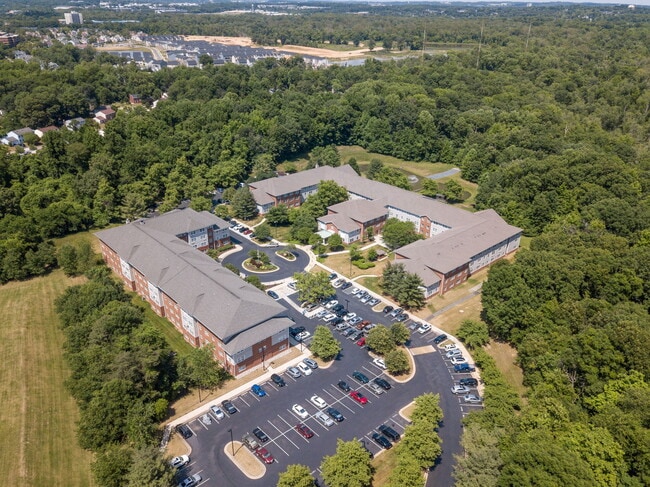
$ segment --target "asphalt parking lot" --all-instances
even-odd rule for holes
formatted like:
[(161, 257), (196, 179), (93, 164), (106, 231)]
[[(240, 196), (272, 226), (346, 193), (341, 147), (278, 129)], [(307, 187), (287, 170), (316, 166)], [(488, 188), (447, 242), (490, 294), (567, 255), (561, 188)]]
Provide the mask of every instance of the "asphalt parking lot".
[[(444, 420), (439, 432), (443, 440), (443, 454), (438, 465), (430, 472), (427, 485), (453, 485), (451, 474), (454, 454), (460, 452), (461, 421), (463, 416), (481, 405), (465, 403), (462, 396), (452, 394), (450, 388), (460, 377), (470, 377), (469, 373), (455, 374), (451, 361), (437, 345), (432, 345), (436, 332), (418, 333), (419, 323), (405, 323), (414, 327), (409, 347), (424, 347), (429, 351), (414, 356), (417, 373), (408, 383), (398, 383), (386, 376), (383, 370), (375, 364), (365, 348), (333, 331), (343, 348), (339, 357), (329, 368), (314, 370), (312, 374), (295, 379), (283, 370), (275, 370), (287, 383), (281, 389), (271, 381), (260, 383), (267, 395), (261, 398), (249, 391), (231, 399), (238, 412), (219, 421), (211, 412), (211, 424), (204, 424), (199, 417), (187, 423), (195, 435), (187, 440), (192, 448), (191, 463), (181, 472), (180, 478), (197, 472), (204, 478), (200, 485), (213, 486), (264, 486), (275, 485), (279, 474), (290, 464), (297, 463), (307, 465), (317, 477), (323, 456), (334, 454), (337, 439), (350, 440), (357, 437), (375, 455), (382, 450), (370, 437), (377, 427), (386, 424), (402, 434), (408, 422), (398, 414), (399, 410), (410, 403), (414, 397), (426, 392), (440, 393)], [(271, 438), (263, 445), (275, 458), (275, 463), (266, 466), (266, 474), (262, 479), (254, 480), (247, 478), (225, 455), (224, 446), (229, 445), (231, 438), (238, 440), (256, 427), (260, 428)], [(376, 311), (351, 294), (353, 286), (345, 290), (337, 289), (337, 298), (348, 310), (371, 322), (390, 325), (391, 321), (380, 311)], [(313, 416), (320, 409), (309, 401), (315, 393), (346, 418), (327, 427)], [(304, 326), (312, 335), (317, 325), (324, 324), (322, 320), (309, 317), (318, 313), (318, 308), (306, 314), (294, 307), (286, 305), (297, 326)], [(336, 385), (341, 380), (346, 381), (353, 390), (360, 391), (368, 400), (368, 404), (361, 405)], [(393, 387), (379, 396), (369, 388), (375, 377), (385, 377)], [(315, 435), (307, 440), (294, 427), (300, 423), (307, 425)], [(351, 376), (356, 369), (370, 378), (370, 384), (361, 384)], [(300, 404), (307, 412), (309, 416), (302, 420), (292, 409), (292, 404)], [(297, 293), (284, 298), (293, 300), (297, 308)], [(380, 302), (374, 309), (381, 310), (385, 304)], [(309, 346), (310, 337), (304, 344)]]

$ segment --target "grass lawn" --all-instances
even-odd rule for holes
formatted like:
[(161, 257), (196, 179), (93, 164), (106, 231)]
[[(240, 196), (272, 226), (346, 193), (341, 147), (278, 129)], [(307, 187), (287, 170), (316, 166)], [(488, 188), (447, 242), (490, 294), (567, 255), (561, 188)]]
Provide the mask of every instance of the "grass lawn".
[(0, 363), (0, 396), (3, 406), (0, 416), (0, 457), (1, 485), (54, 486), (88, 486), (93, 484), (90, 466), (92, 455), (78, 447), (75, 423), (78, 418), (78, 410), (75, 402), (63, 386), (69, 372), (62, 353), (64, 339), (52, 303), (68, 286), (82, 282), (82, 279), (69, 279), (59, 269), (48, 276), (21, 282), (12, 282), (0, 287), (0, 311), (4, 319), (0, 328), (0, 343), (3, 359)]

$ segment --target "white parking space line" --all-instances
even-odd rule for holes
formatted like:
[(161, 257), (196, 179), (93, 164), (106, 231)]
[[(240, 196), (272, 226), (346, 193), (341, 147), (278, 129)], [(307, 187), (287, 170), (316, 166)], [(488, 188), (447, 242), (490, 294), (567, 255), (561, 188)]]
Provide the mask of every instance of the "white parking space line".
[[(282, 417), (279, 414), (278, 417), (289, 426), (289, 430), (286, 431), (281, 434), (289, 441), (298, 449), (300, 449), (300, 447), (293, 442), (287, 435), (286, 433), (289, 431), (295, 431), (293, 426), (289, 423)], [(300, 434), (298, 433), (296, 432), (296, 434)]]
[(193, 421), (193, 422), (195, 421), (199, 423), (205, 430), (208, 430), (207, 426), (198, 418)]
[(240, 399), (248, 406), (250, 407), (250, 404), (244, 399), (243, 395), (240, 395), (239, 398)]

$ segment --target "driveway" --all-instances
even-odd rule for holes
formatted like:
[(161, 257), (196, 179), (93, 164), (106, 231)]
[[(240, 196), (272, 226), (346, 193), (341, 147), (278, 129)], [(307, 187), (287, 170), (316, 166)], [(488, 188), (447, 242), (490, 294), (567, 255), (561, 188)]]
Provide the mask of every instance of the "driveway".
[[(260, 384), (268, 392), (266, 397), (259, 398), (248, 391), (232, 400), (239, 412), (218, 422), (214, 416), (212, 425), (204, 425), (198, 418), (188, 423), (195, 434), (188, 441), (192, 449), (192, 462), (182, 474), (200, 473), (205, 480), (201, 485), (235, 487), (274, 485), (280, 473), (290, 464), (299, 463), (309, 466), (315, 476), (320, 477), (318, 469), (324, 455), (335, 453), (337, 439), (350, 440), (357, 437), (376, 455), (381, 449), (369, 438), (379, 425), (387, 424), (402, 434), (408, 422), (398, 415), (399, 410), (410, 403), (414, 397), (427, 392), (439, 393), (445, 421), (438, 431), (442, 439), (443, 453), (437, 465), (428, 475), (427, 486), (452, 486), (453, 455), (460, 453), (461, 418), (474, 408), (481, 407), (467, 405), (450, 391), (454, 381), (469, 374), (455, 374), (451, 365), (436, 346), (431, 346), (435, 333), (420, 334), (415, 331), (408, 346), (419, 351), (414, 357), (417, 372), (411, 381), (401, 384), (387, 378), (393, 388), (380, 395), (375, 395), (368, 386), (358, 382), (350, 375), (357, 369), (372, 380), (376, 377), (386, 377), (383, 370), (373, 364), (367, 351), (334, 331), (342, 346), (341, 354), (329, 368), (315, 370), (310, 376), (293, 379), (282, 370), (277, 370), (288, 384), (280, 389), (270, 381)], [(223, 448), (231, 442), (230, 429), (236, 441), (258, 425), (271, 439), (264, 445), (277, 461), (266, 467), (266, 474), (262, 479), (250, 480), (228, 459)], [(364, 319), (389, 325), (390, 321), (380, 312), (376, 312), (349, 293), (350, 288), (345, 291), (337, 290), (339, 301)], [(312, 415), (319, 410), (308, 400), (315, 393), (342, 413), (346, 420), (328, 427), (322, 424)], [(287, 306), (288, 312), (295, 321), (313, 334), (315, 327), (323, 323), (317, 319), (304, 316), (292, 306)], [(368, 399), (368, 404), (362, 406), (337, 387), (338, 380), (344, 380), (355, 390), (361, 391)], [(314, 438), (304, 439), (294, 428), (299, 422), (303, 422), (314, 431)], [(290, 408), (296, 403), (302, 405), (310, 415), (305, 419), (299, 418)], [(296, 293), (285, 298), (295, 300)]]
[[(223, 259), (222, 264), (230, 263), (234, 265), (247, 275), (257, 275), (263, 283), (275, 282), (292, 277), (295, 273), (304, 271), (309, 263), (309, 257), (305, 252), (299, 249), (292, 250), (297, 259), (293, 261), (288, 261), (274, 253), (281, 247), (272, 247), (260, 246), (246, 237), (230, 229), (232, 242), (242, 247), (241, 251), (229, 255)], [(265, 273), (253, 273), (243, 268), (242, 264), (248, 257), (250, 250), (257, 250), (268, 255), (272, 263), (279, 267), (277, 271)]]

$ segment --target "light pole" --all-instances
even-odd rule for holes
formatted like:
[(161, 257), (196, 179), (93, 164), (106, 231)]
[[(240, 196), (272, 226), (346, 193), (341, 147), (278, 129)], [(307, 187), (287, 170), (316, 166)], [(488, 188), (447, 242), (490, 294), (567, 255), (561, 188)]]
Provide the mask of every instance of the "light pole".
[(265, 354), (266, 346), (263, 346), (262, 349), (262, 354), (263, 370), (266, 370), (265, 365)]
[(227, 430), (229, 431), (231, 438), (231, 442), (232, 452), (233, 458), (235, 454), (234, 445), (233, 434), (232, 429)]
[(346, 305), (346, 312), (348, 312), (349, 311), (348, 307), (349, 303), (349, 299), (345, 299)]

